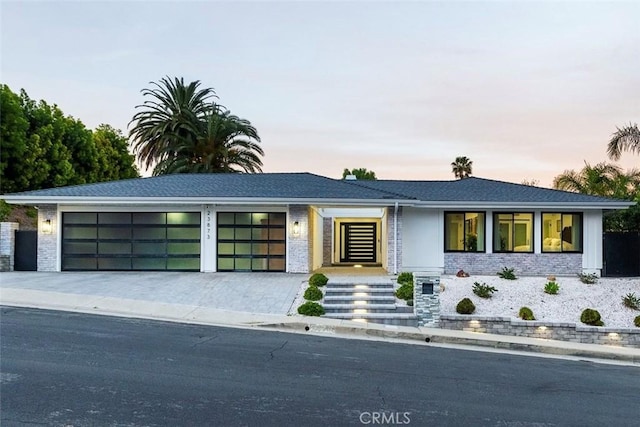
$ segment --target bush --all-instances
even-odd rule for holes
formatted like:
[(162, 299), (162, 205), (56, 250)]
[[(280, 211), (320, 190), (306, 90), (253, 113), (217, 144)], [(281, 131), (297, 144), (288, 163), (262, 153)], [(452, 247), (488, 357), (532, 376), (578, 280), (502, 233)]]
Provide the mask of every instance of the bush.
[(593, 284), (597, 283), (598, 277), (595, 273), (591, 273), (587, 274), (583, 273), (579, 273), (578, 276), (581, 282), (587, 284)]
[(560, 288), (560, 287), (555, 281), (551, 281), (547, 283), (546, 284), (544, 288), (544, 292), (548, 294), (555, 295), (557, 294)]
[(396, 290), (395, 294), (397, 298), (405, 300), (413, 299), (413, 284), (406, 283), (402, 285)]
[(12, 207), (2, 199), (0, 199), (0, 221), (5, 221), (7, 217), (8, 217), (12, 210)]
[(598, 326), (603, 326), (604, 324), (601, 319), (600, 313), (594, 309), (586, 308), (582, 313), (580, 319), (581, 322), (589, 325)]
[(310, 286), (314, 286), (321, 287), (326, 285), (328, 281), (328, 277), (321, 273), (316, 273), (311, 276), (309, 280), (309, 284)]
[(502, 270), (496, 274), (501, 278), (509, 280), (516, 280), (517, 278), (514, 272), (514, 268), (508, 268), (505, 266)]
[(456, 312), (460, 314), (472, 314), (475, 310), (475, 306), (472, 301), (468, 298), (463, 298), (456, 306)]
[(407, 301), (406, 299), (407, 306), (414, 306), (414, 300), (412, 299), (408, 299)]
[(298, 307), (298, 313), (302, 315), (311, 316), (320, 316), (326, 313), (323, 306), (315, 302), (308, 301)]
[(640, 315), (634, 318), (634, 324), (636, 327), (640, 327)]
[(413, 284), (413, 273), (409, 272), (403, 272), (398, 275), (397, 279), (397, 283), (402, 284), (408, 283)]
[(321, 290), (318, 287), (314, 286), (310, 286), (305, 290), (304, 294), (304, 298), (307, 300), (312, 301), (317, 301), (322, 299), (323, 298), (323, 294)]
[(635, 293), (630, 293), (623, 297), (623, 303), (626, 307), (637, 310), (640, 310), (640, 298), (635, 295)]
[(474, 282), (473, 288), (472, 289), (473, 293), (482, 298), (491, 298), (493, 293), (497, 291), (497, 289), (484, 283), (480, 284), (479, 282)]
[(521, 307), (519, 311), (518, 317), (524, 320), (530, 321), (535, 320), (534, 314), (530, 308), (525, 306), (526, 307)]

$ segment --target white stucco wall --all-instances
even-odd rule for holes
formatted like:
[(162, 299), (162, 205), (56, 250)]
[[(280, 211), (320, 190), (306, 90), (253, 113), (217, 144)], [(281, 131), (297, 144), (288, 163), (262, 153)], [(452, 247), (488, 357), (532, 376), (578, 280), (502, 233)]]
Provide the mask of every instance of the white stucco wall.
[(603, 240), (602, 217), (602, 210), (595, 211), (586, 211), (583, 215), (583, 245), (582, 268), (584, 273), (594, 273), (600, 276), (603, 265)]
[(444, 234), (443, 211), (439, 209), (427, 209), (404, 207), (402, 211), (402, 271), (435, 271), (442, 272), (444, 268)]

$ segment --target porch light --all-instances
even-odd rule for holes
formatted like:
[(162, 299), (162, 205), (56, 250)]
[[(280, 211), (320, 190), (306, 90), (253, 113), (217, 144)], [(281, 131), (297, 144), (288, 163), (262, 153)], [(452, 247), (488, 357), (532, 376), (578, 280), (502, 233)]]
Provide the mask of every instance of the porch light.
[(293, 224), (292, 232), (294, 236), (299, 236), (300, 234), (300, 225), (298, 221), (295, 221)]
[(51, 234), (52, 232), (52, 224), (51, 219), (47, 219), (42, 222), (42, 233), (45, 234)]

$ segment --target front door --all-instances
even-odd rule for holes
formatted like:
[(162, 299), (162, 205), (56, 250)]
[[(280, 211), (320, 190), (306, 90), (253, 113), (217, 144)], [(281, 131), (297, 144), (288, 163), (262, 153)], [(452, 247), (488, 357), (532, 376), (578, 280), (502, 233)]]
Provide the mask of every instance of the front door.
[(342, 222), (340, 225), (340, 263), (375, 263), (377, 250), (376, 245), (377, 238), (376, 234), (377, 226), (376, 222)]

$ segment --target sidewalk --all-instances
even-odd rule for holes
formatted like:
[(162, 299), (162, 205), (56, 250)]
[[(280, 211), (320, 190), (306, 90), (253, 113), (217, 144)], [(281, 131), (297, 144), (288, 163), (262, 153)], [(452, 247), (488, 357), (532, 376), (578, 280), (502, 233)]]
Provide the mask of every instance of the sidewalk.
[(640, 364), (640, 349), (468, 332), (435, 328), (392, 326), (333, 319), (286, 315), (301, 284), (308, 276), (304, 275), (250, 274), (140, 273), (0, 273), (0, 306), (26, 307), (207, 325), (248, 328), (360, 338), (402, 340), (422, 343), (469, 345), (508, 350), (526, 351), (558, 355), (616, 360)]

